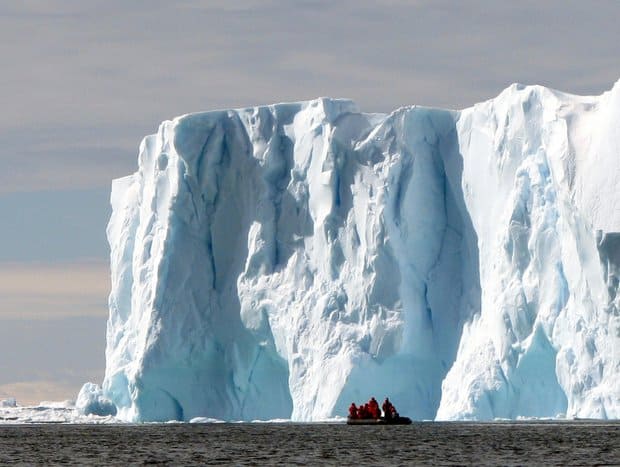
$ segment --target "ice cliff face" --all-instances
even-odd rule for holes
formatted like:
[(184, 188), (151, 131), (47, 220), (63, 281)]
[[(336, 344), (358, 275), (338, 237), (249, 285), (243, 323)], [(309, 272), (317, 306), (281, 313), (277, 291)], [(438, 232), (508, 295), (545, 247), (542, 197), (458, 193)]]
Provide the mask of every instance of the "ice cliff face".
[(360, 113), (350, 101), (327, 99), (238, 110), (191, 114), (162, 123), (157, 134), (143, 139), (136, 174), (114, 181), (108, 237), (111, 247), (112, 286), (103, 394), (114, 402), (121, 417), (130, 420), (190, 419), (199, 416), (229, 419), (289, 418), (308, 421), (344, 414), (350, 402), (389, 395), (401, 413), (420, 419), (568, 416), (612, 418), (620, 417), (620, 293), (620, 88), (620, 84), (600, 97), (577, 97), (542, 88), (513, 85), (496, 98), (460, 112), (414, 107), (401, 108), (389, 115)]

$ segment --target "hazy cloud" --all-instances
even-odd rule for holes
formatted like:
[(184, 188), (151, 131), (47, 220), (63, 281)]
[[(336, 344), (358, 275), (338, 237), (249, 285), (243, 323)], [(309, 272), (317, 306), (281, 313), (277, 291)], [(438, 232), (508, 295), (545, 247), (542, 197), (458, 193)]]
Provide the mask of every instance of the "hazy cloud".
[[(0, 84), (4, 92), (0, 123), (6, 171), (0, 172), (0, 186), (38, 188), (77, 187), (89, 183), (102, 187), (135, 164), (135, 153), (141, 137), (156, 130), (159, 121), (187, 112), (312, 98), (324, 95), (353, 98), (365, 111), (389, 111), (400, 105), (413, 104), (461, 108), (492, 97), (512, 82), (538, 83), (576, 93), (601, 93), (620, 77), (617, 49), (620, 37), (616, 23), (620, 8), (617, 1), (582, 2), (394, 1), (265, 1), (213, 2), (191, 1), (62, 1), (40, 0), (0, 5), (0, 55), (4, 58)], [(56, 131), (54, 140), (40, 135)], [(9, 176), (16, 172), (19, 184)]]
[(99, 382), (103, 379), (106, 318), (99, 316), (73, 317), (54, 319), (36, 319), (32, 320), (16, 319), (0, 319), (0, 397), (12, 396), (22, 403), (34, 403), (44, 400), (62, 400), (75, 398), (82, 384), (87, 381)]
[[(82, 386), (87, 381), (81, 378), (85, 375), (80, 375), (79, 380), (70, 382), (53, 380), (40, 380), (15, 382), (4, 384), (0, 384), (0, 399), (4, 398), (15, 397), (20, 406), (37, 405), (43, 401), (54, 401), (75, 400)], [(95, 375), (99, 381), (102, 375), (99, 373)]]
[(2, 224), (0, 231), (0, 262), (71, 262), (85, 258), (94, 258), (100, 261), (107, 261), (108, 249), (105, 233), (108, 218), (111, 210), (109, 200), (109, 188), (106, 189), (4, 193), (0, 193), (0, 217)]
[(18, 263), (0, 263), (0, 327), (3, 320), (19, 320), (56, 319), (80, 316), (90, 316), (107, 317), (107, 296), (110, 290), (109, 267), (106, 262), (79, 262), (77, 263), (36, 264)]

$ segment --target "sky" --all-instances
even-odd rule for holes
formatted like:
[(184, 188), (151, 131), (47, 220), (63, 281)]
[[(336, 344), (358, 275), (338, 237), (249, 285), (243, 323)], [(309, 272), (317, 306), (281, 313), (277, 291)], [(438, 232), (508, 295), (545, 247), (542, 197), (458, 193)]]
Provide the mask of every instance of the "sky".
[(317, 98), (323, 96), (352, 98), (363, 112), (385, 112), (410, 104), (459, 109), (493, 97), (512, 83), (540, 84), (575, 94), (601, 94), (620, 79), (620, 1), (473, 1), (378, 0), (374, 1), (272, 0), (203, 1), (193, 0), (8, 0), (0, 3), (0, 104), (0, 398), (12, 396), (22, 405), (47, 400), (74, 399), (84, 381), (102, 382), (105, 365), (105, 337), (109, 283), (109, 252), (105, 234), (109, 213), (110, 180), (134, 173), (138, 146), (143, 136), (156, 132), (160, 122), (189, 112)]

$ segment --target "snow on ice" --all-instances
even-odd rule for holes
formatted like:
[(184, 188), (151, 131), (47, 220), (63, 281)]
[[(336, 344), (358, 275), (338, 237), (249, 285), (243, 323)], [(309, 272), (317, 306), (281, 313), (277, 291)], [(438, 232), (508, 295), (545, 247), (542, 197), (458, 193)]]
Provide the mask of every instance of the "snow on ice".
[(406, 106), (388, 115), (360, 113), (351, 101), (329, 99), (186, 115), (162, 123), (157, 134), (146, 137), (140, 147), (138, 172), (113, 182), (111, 199), (113, 210), (107, 233), (111, 248), (112, 290), (107, 334), (106, 373), (102, 388), (84, 388), (78, 403), (84, 413), (109, 413), (112, 400), (122, 421), (151, 421), (204, 419), (243, 420), (268, 419), (318, 420), (345, 414), (350, 402), (389, 395), (401, 413), (416, 419), (480, 419), (559, 416), (609, 418), (620, 417), (620, 294), (620, 83), (598, 97), (579, 97), (536, 86), (513, 85), (493, 99), (461, 111)]
[(119, 420), (112, 416), (108, 416), (84, 415), (81, 411), (77, 409), (73, 401), (51, 402), (47, 401), (43, 401), (38, 404), (22, 406), (13, 398), (0, 400), (0, 424), (37, 424), (60, 423), (86, 423), (90, 424), (113, 423), (118, 423)]

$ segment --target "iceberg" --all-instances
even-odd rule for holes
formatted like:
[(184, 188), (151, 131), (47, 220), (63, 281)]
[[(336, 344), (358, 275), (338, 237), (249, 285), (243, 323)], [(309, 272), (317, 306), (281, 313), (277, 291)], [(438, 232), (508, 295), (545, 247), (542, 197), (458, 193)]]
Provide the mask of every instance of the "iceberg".
[(75, 402), (75, 407), (79, 415), (89, 416), (87, 415), (106, 416), (116, 416), (116, 405), (103, 396), (101, 388), (99, 385), (90, 382), (83, 385)]
[(11, 397), (4, 399), (0, 399), (0, 408), (13, 408), (17, 407), (17, 403), (15, 398)]
[(112, 182), (112, 213), (107, 232), (111, 250), (111, 279), (105, 377), (101, 388), (85, 388), (83, 405), (112, 401), (122, 421), (197, 420), (322, 420), (345, 414), (350, 402), (388, 395), (402, 413), (417, 419), (474, 419), (554, 417), (620, 417), (620, 188), (620, 85), (593, 98), (576, 96), (537, 86), (512, 85), (495, 98), (460, 111), (408, 106), (387, 114), (361, 113), (352, 101), (324, 98), (311, 101), (189, 114), (165, 122), (140, 144), (137, 173)]

